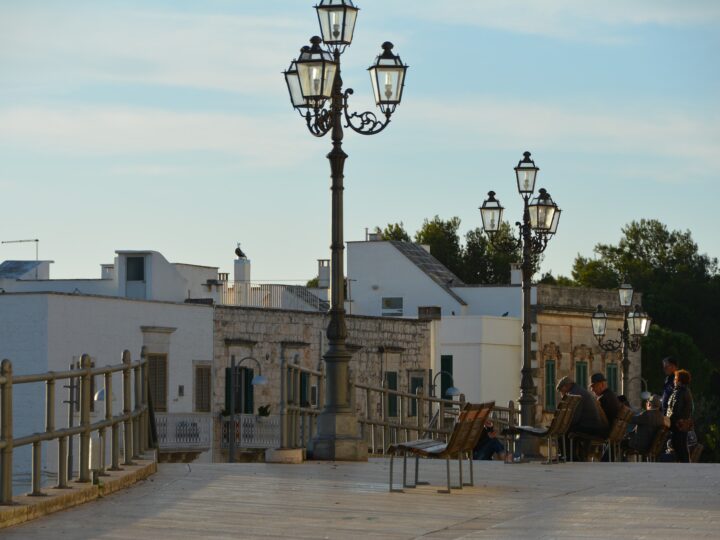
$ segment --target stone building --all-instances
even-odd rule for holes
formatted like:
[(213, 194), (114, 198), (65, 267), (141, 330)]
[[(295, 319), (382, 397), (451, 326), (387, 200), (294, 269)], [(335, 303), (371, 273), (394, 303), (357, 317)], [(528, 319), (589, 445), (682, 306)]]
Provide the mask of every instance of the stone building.
[[(623, 315), (616, 290), (609, 290), (537, 285), (537, 302), (533, 310), (535, 334), (533, 342), (534, 358), (533, 365), (537, 396), (536, 419), (540, 422), (549, 420), (560, 397), (555, 390), (556, 382), (564, 376), (572, 376), (581, 386), (589, 387), (589, 378), (594, 373), (599, 372), (605, 375), (611, 388), (620, 393), (622, 373), (622, 356), (620, 351), (606, 352), (600, 349), (592, 332), (591, 315), (599, 303), (608, 314), (607, 337), (614, 339), (618, 338), (617, 329), (622, 329)], [(628, 399), (635, 405), (639, 405), (641, 388), (641, 356), (639, 352), (630, 352), (629, 388), (626, 392)], [(635, 303), (640, 303), (640, 295), (636, 293)]]
[[(322, 369), (322, 355), (326, 348), (325, 333), (329, 316), (325, 313), (227, 306), (216, 306), (214, 312), (213, 409), (216, 419), (215, 425), (216, 441), (219, 437), (220, 415), (228, 410), (228, 394), (226, 377), (233, 355), (237, 362), (248, 356), (258, 360), (268, 384), (246, 389), (253, 396), (244, 412), (254, 414), (260, 407), (269, 406), (271, 415), (279, 412), (281, 385), (281, 361), (296, 362), (302, 366), (316, 370)], [(385, 384), (388, 388), (413, 392), (420, 385), (427, 389), (435, 344), (431, 322), (419, 320), (348, 315), (347, 320), (348, 334), (347, 345), (354, 353), (349, 366), (357, 383), (378, 387)], [(307, 400), (312, 405), (317, 403), (319, 393), (315, 381), (308, 381)], [(215, 460), (222, 460), (220, 445), (215, 444)], [(243, 362), (242, 367), (256, 368), (255, 362)], [(358, 411), (365, 404), (357, 400)]]

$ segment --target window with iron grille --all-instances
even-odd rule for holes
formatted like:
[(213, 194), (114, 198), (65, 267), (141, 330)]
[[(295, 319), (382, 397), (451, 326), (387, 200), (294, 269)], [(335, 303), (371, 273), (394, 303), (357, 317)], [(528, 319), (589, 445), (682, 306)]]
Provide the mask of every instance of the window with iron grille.
[(147, 358), (148, 364), (149, 386), (150, 394), (154, 410), (158, 412), (167, 412), (167, 395), (168, 381), (167, 354), (148, 354)]
[(195, 408), (196, 412), (211, 412), (211, 365), (197, 365), (195, 368)]

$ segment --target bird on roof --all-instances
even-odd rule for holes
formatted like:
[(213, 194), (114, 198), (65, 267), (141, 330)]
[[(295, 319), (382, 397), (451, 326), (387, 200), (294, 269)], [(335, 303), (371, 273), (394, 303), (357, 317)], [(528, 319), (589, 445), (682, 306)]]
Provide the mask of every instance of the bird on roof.
[(235, 254), (239, 257), (237, 258), (246, 258), (246, 256), (240, 247), (240, 244), (238, 244), (235, 250)]

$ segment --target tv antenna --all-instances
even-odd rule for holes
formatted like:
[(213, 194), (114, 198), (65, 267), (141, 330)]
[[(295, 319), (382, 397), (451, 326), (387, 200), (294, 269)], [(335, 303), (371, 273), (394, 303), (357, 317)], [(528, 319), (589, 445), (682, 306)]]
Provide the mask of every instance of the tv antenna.
[[(36, 261), (37, 263), (39, 260), (39, 239), (22, 239), (20, 240), (15, 240), (1, 241), (0, 243), (2, 244), (25, 243), (35, 242)], [(38, 274), (38, 270), (36, 265), (35, 272), (35, 277), (37, 280)]]

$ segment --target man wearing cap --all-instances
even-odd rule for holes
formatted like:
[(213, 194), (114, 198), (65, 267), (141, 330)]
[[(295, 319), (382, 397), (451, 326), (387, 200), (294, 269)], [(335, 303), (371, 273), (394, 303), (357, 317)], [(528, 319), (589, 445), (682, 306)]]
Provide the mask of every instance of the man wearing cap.
[[(559, 380), (556, 388), (563, 395), (568, 394), (581, 396), (581, 400), (576, 409), (568, 432), (582, 433), (593, 436), (605, 436), (607, 432), (607, 427), (602, 418), (594, 396), (584, 388), (579, 385), (570, 377), (566, 376)], [(580, 460), (584, 460), (587, 449), (582, 439), (578, 439), (577, 454), (575, 457)]]
[(634, 449), (640, 452), (646, 452), (650, 447), (658, 431), (665, 424), (665, 418), (661, 411), (661, 401), (658, 396), (654, 395), (646, 401), (646, 410), (639, 414), (631, 418), (630, 423), (636, 425), (635, 430), (632, 432), (627, 440), (627, 447)]
[(669, 399), (673, 392), (675, 387), (674, 380), (675, 382), (675, 373), (678, 368), (678, 361), (669, 355), (662, 360), (663, 370), (666, 376), (663, 388), (663, 393), (661, 401), (661, 410), (663, 414), (667, 413)]
[(591, 389), (596, 396), (603, 412), (607, 420), (608, 428), (612, 425), (623, 406), (617, 396), (608, 386), (605, 376), (601, 373), (596, 373), (591, 376)]

